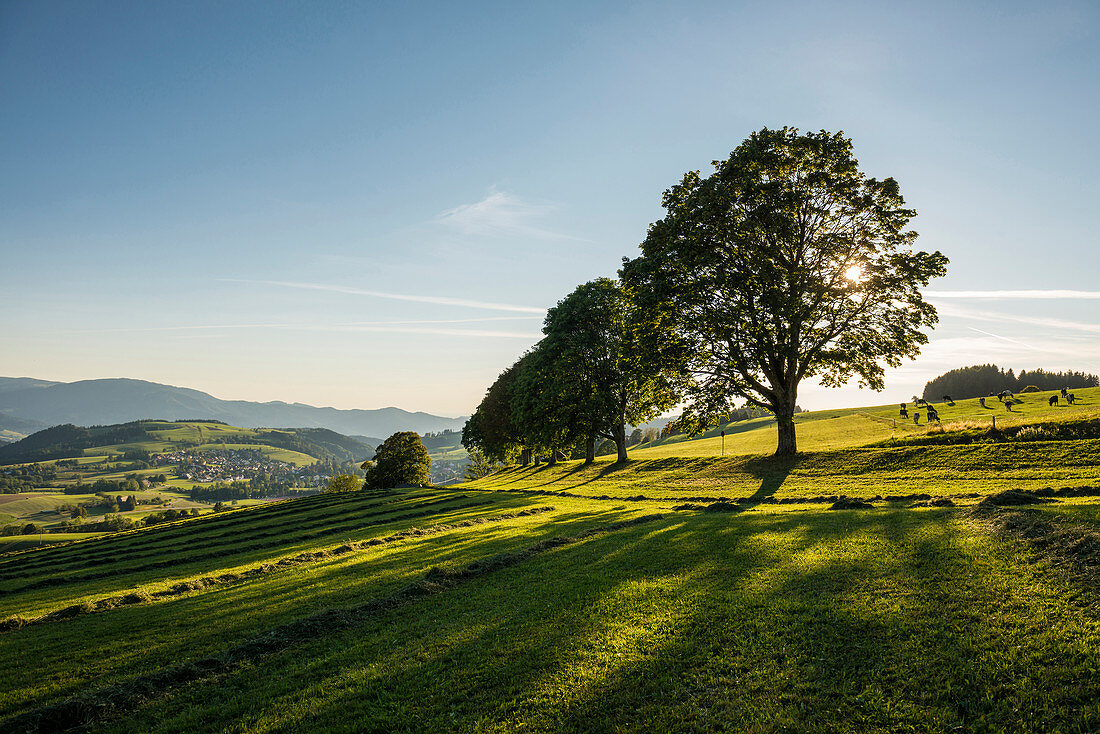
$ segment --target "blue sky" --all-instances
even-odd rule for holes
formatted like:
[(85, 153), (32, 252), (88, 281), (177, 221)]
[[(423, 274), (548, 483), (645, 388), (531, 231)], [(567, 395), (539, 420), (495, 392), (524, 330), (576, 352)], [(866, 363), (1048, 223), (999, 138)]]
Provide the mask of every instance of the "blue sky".
[(623, 256), (634, 256), (650, 222), (661, 217), (660, 194), (687, 170), (704, 169), (762, 126), (846, 131), (865, 173), (896, 178), (917, 216), (918, 245), (950, 256), (949, 275), (929, 288), (943, 318), (921, 358), (889, 373), (885, 394), (803, 387), (799, 403), (810, 408), (905, 400), (946, 368), (991, 361), (1006, 367), (1100, 370), (1100, 262), (1095, 231), (1100, 8), (1094, 3), (691, 3), (0, 3), (0, 375), (67, 380), (124, 376), (198, 388), (222, 398), (295, 401), (346, 408), (391, 405), (449, 415), (471, 412), (494, 377), (537, 340), (543, 311), (583, 281), (614, 274)]

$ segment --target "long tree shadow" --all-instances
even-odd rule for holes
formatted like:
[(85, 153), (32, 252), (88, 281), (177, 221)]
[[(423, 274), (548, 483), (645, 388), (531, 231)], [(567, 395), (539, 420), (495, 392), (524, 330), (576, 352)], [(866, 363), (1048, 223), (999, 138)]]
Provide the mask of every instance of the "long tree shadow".
[(751, 496), (739, 501), (740, 505), (753, 506), (758, 505), (774, 495), (782, 486), (784, 482), (791, 472), (800, 462), (802, 457), (797, 455), (792, 457), (780, 457), (770, 456), (751, 459), (745, 463), (745, 471), (760, 480), (760, 486)]

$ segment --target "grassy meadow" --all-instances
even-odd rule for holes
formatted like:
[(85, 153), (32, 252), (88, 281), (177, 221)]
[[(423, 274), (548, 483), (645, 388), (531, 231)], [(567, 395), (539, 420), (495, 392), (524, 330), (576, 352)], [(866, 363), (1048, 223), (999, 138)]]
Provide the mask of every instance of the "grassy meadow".
[[(886, 408), (809, 414), (798, 419), (804, 454), (782, 461), (769, 457), (775, 429), (762, 419), (727, 429), (725, 457), (707, 453), (712, 437), (635, 449), (625, 467), (601, 460), (511, 468), (460, 486), (318, 495), (238, 509), (110, 535), (68, 538), (50, 547), (0, 546), (0, 731), (190, 732), (395, 731), (821, 731), (1095, 731), (1100, 726), (1100, 503), (1090, 490), (1025, 507), (991, 507), (987, 497), (1004, 490), (1096, 486), (1100, 495), (1100, 437), (1087, 437), (1100, 395), (1090, 393), (1081, 404), (1059, 412), (1030, 395), (1012, 411), (1030, 432), (986, 441), (964, 403), (941, 410), (945, 428), (887, 427)], [(840, 494), (872, 500), (864, 509), (830, 509)], [(1038, 431), (1055, 422), (1067, 430)]]

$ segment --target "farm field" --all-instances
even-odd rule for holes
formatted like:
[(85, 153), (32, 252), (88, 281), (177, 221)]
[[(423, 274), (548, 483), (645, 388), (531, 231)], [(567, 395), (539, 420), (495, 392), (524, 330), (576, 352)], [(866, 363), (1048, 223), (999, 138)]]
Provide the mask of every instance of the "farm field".
[[(918, 438), (941, 429), (949, 431), (967, 428), (988, 429), (995, 422), (1000, 428), (1045, 422), (1053, 423), (1100, 418), (1100, 388), (1074, 389), (1078, 402), (1071, 406), (1062, 401), (1056, 406), (1049, 406), (1049, 399), (1057, 391), (1046, 391), (1018, 394), (1010, 412), (994, 398), (986, 398), (987, 408), (981, 408), (978, 399), (958, 400), (953, 407), (932, 401), (941, 418), (940, 426), (927, 424), (924, 409), (908, 404), (910, 415), (916, 410), (922, 413), (922, 423), (916, 426), (911, 419), (901, 419), (897, 405), (806, 412), (795, 415), (800, 451), (816, 451), (843, 448), (894, 439)], [(675, 435), (650, 444), (642, 444), (632, 449), (630, 456), (647, 459), (669, 457), (719, 456), (723, 453), (722, 440), (716, 427), (695, 440), (683, 435)], [(725, 455), (745, 455), (770, 453), (775, 449), (776, 429), (774, 418), (758, 418), (725, 425)]]
[[(0, 494), (0, 512), (7, 532), (24, 533), (28, 522), (51, 534), (70, 530), (74, 508), (83, 508), (82, 522), (98, 523), (106, 516), (130, 523), (164, 511), (210, 512), (218, 499), (209, 497), (192, 498), (192, 489), (209, 487), (214, 483), (247, 482), (258, 477), (272, 486), (240, 487), (225, 499), (238, 507), (297, 492), (318, 491), (333, 473), (353, 470), (349, 452), (369, 453), (369, 446), (324, 429), (255, 430), (202, 421), (138, 421), (133, 423), (89, 428), (59, 426), (29, 437), (26, 449), (16, 445), (3, 448), (1, 452), (25, 451), (31, 456), (49, 456), (35, 461), (6, 461), (0, 465), (0, 474), (26, 469), (49, 469), (55, 474), (34, 474), (43, 481), (32, 484), (25, 481), (16, 493)], [(120, 507), (120, 498), (134, 497), (138, 507)], [(87, 488), (84, 492), (74, 491), (78, 483)], [(315, 456), (288, 446), (315, 452)]]
[(0, 728), (15, 731), (287, 731), (716, 730), (862, 731), (871, 729), (1051, 731), (1100, 726), (1100, 628), (1095, 593), (1023, 542), (994, 534), (962, 510), (891, 505), (863, 511), (761, 506), (735, 515), (676, 510), (671, 502), (614, 502), (455, 489), (422, 489), (313, 497), (0, 557), (0, 603), (8, 620), (0, 637)]
[[(1093, 571), (1100, 560), (1080, 550), (1100, 547), (1100, 437), (1089, 437), (1095, 412), (1088, 402), (1061, 413), (1037, 402), (1013, 407), (1030, 411), (995, 442), (961, 418), (940, 429), (871, 436), (846, 425), (885, 410), (831, 411), (800, 418), (801, 436), (817, 430), (826, 448), (787, 459), (733, 452), (724, 457), (673, 453), (714, 439), (678, 440), (635, 452), (624, 467), (603, 456), (590, 466), (572, 462), (506, 469), (465, 485), (319, 495), (266, 503), (114, 534), (15, 537), (0, 545), (0, 730), (137, 732), (224, 731), (871, 731), (1089, 731), (1100, 727), (1100, 594)], [(725, 440), (774, 441), (774, 429), (758, 418)], [(1023, 489), (1028, 507), (990, 507), (991, 494)], [(7, 500), (49, 513), (51, 499), (32, 493)], [(831, 509), (839, 494), (869, 501), (862, 509)]]

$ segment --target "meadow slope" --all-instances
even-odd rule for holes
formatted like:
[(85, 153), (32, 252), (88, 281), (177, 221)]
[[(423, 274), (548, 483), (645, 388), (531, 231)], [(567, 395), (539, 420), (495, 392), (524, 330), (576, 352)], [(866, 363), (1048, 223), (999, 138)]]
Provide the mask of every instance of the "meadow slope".
[[(1036, 413), (1023, 438), (999, 434), (997, 443), (971, 425), (885, 438), (890, 445), (868, 446), (853, 432), (831, 448), (780, 461), (763, 455), (689, 456), (635, 454), (631, 462), (515, 467), (458, 487), (318, 495), (183, 520), (169, 524), (0, 555), (0, 730), (33, 732), (548, 731), (1093, 731), (1100, 727), (1100, 562), (1100, 467), (1100, 443), (1085, 406), (1055, 430), (1037, 433), (1034, 424), (1063, 417)], [(992, 492), (1053, 487), (1024, 497), (1038, 509), (990, 506)], [(872, 500), (864, 509), (829, 509), (840, 493)], [(825, 426), (844, 415), (814, 419)]]

